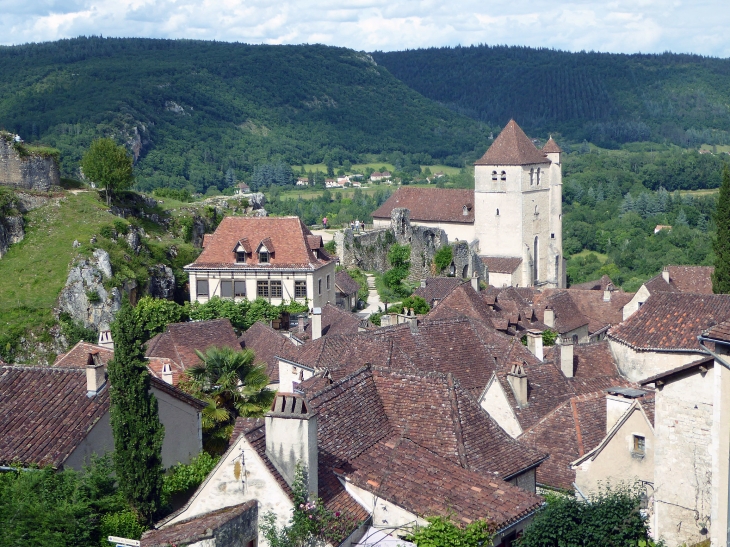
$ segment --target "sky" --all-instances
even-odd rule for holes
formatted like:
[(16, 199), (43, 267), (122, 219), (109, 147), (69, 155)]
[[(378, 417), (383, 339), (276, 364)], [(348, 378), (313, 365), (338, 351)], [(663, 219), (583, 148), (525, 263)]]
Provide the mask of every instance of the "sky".
[(480, 44), (543, 47), (572, 51), (588, 50), (621, 53), (660, 53), (666, 51), (701, 54), (725, 58), (730, 57), (730, 3), (726, 0), (618, 0), (562, 2), (558, 0), (270, 0), (0, 0), (0, 44), (8, 45), (48, 41), (79, 36), (183, 38), (252, 43), (281, 44), (321, 43), (368, 51), (388, 51), (432, 47)]

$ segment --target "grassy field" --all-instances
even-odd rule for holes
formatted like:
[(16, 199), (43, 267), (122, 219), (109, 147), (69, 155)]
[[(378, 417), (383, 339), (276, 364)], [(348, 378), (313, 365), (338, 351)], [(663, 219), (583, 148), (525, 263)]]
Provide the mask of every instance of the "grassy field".
[[(393, 172), (395, 168), (392, 164), (385, 162), (370, 162), (372, 163), (354, 164), (349, 172), (345, 171), (349, 174), (356, 172), (363, 172), (369, 167), (379, 172), (384, 166), (387, 171)], [(442, 172), (448, 175), (458, 174), (461, 170), (456, 167), (441, 165), (432, 165), (428, 166), (422, 165), (421, 168), (424, 169), (428, 167), (432, 173)], [(322, 164), (306, 164), (303, 166), (306, 172), (312, 171), (315, 172), (317, 171), (326, 172), (327, 168), (325, 164), (321, 163)], [(293, 166), (295, 173), (300, 171), (302, 166)]]
[(704, 144), (699, 148), (702, 150), (707, 150), (718, 153), (726, 153), (730, 154), (730, 145), (714, 145)]
[(584, 257), (590, 254), (595, 254), (598, 259), (601, 263), (605, 263), (608, 258), (608, 255), (586, 249), (585, 249), (580, 252), (570, 256), (571, 258), (576, 257)]
[(681, 190), (679, 191), (681, 195), (701, 196), (717, 194), (720, 190), (716, 188), (714, 189), (690, 190)]
[[(283, 200), (310, 199), (315, 199), (321, 196), (324, 190), (322, 189), (315, 189), (296, 187), (289, 190), (283, 191), (279, 194), (279, 198)], [(394, 185), (380, 184), (382, 185), (374, 185), (358, 189), (365, 194), (372, 194), (379, 189), (390, 189), (394, 192), (400, 186)], [(335, 192), (342, 195), (343, 198), (352, 198), (356, 189), (351, 188), (347, 189), (331, 189), (330, 192)], [(411, 187), (435, 188), (435, 184), (410, 184)]]

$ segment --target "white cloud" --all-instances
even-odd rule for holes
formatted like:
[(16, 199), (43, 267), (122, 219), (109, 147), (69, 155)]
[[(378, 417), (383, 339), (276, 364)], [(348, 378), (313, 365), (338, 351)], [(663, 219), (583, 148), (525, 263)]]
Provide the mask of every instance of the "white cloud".
[(359, 50), (386, 50), (476, 43), (521, 45), (572, 50), (590, 50), (628, 53), (675, 51), (730, 57), (730, 44), (725, 30), (730, 27), (730, 13), (724, 0), (667, 0), (576, 0), (561, 3), (554, 0), (515, 0), (508, 2), (489, 0), (423, 0), (299, 0), (90, 0), (40, 0), (23, 2), (0, 0), (0, 42), (8, 45), (86, 35), (213, 39), (254, 43), (322, 43), (349, 47)]

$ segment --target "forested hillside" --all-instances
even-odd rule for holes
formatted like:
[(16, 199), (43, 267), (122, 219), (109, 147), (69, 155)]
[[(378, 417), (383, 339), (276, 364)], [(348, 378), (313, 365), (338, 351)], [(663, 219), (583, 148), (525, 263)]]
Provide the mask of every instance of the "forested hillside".
[(586, 52), (573, 53), (546, 49), (498, 46), (448, 47), (373, 54), (374, 59), (398, 78), (423, 95), (484, 123), (502, 126), (513, 116), (529, 135), (560, 131), (572, 141), (587, 140), (602, 146), (615, 147), (617, 143), (651, 140), (694, 146), (704, 143), (727, 144), (730, 140), (730, 60), (668, 53), (660, 55), (633, 55)]
[(110, 136), (127, 143), (137, 158), (136, 172), (141, 190), (165, 186), (204, 191), (211, 186), (222, 188), (236, 179), (249, 179), (257, 165), (284, 163), (288, 165), (357, 162), (365, 155), (397, 150), (412, 155), (416, 163), (440, 162), (461, 165), (464, 157), (475, 158), (487, 148), (489, 130), (471, 120), (420, 96), (373, 62), (369, 55), (344, 48), (320, 46), (270, 46), (184, 40), (108, 39), (94, 37), (0, 48), (0, 127), (20, 134), (27, 141), (40, 141), (60, 149), (64, 175), (76, 174), (79, 159), (94, 137)]

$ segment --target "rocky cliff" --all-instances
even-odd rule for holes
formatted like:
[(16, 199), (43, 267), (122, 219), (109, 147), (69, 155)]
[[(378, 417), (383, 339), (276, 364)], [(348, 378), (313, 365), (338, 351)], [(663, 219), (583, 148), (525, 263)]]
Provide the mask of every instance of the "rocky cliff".
[(0, 212), (0, 259), (7, 252), (10, 245), (21, 241), (24, 237), (24, 224), (22, 216), (18, 215), (8, 216), (3, 216)]
[(53, 156), (33, 152), (32, 149), (23, 149), (27, 151), (22, 154), (18, 152), (11, 137), (6, 134), (0, 134), (0, 185), (4, 185), (33, 190), (47, 191), (52, 186), (60, 186), (60, 175), (57, 161)]

